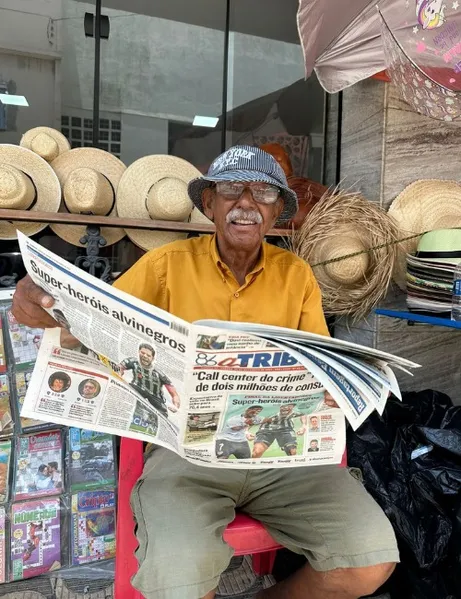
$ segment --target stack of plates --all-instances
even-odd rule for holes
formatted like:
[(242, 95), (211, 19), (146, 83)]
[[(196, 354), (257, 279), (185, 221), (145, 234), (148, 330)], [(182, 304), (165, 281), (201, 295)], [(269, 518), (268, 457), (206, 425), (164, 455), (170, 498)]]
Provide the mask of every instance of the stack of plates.
[(433, 260), (425, 260), (413, 255), (407, 255), (407, 271), (406, 275), (407, 293), (407, 306), (411, 311), (428, 313), (441, 316), (450, 316), (451, 312), (453, 279), (455, 269), (458, 263), (442, 262), (437, 262)]

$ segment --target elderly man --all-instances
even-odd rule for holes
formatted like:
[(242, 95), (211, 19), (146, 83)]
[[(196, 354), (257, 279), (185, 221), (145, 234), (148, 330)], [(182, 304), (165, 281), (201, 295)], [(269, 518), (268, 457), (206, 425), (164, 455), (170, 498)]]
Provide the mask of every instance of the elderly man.
[[(352, 599), (371, 594), (390, 576), (398, 559), (396, 541), (390, 524), (379, 507), (347, 469), (332, 466), (303, 468), (252, 470), (207, 468), (195, 465), (162, 448), (156, 448), (147, 458), (143, 474), (132, 495), (132, 504), (137, 523), (139, 570), (132, 582), (147, 599), (213, 599), (220, 576), (231, 560), (232, 550), (223, 542), (222, 533), (238, 509), (261, 521), (275, 539), (290, 550), (305, 555), (309, 563), (285, 581), (260, 593), (257, 599)], [(238, 146), (230, 149), (213, 162), (207, 175), (189, 183), (189, 194), (194, 203), (216, 225), (216, 234), (176, 242), (148, 252), (115, 283), (116, 287), (189, 321), (205, 318), (246, 321), (289, 327), (328, 335), (322, 310), (320, 291), (309, 266), (293, 254), (263, 242), (264, 236), (280, 219), (290, 219), (297, 210), (296, 195), (289, 189), (282, 169), (269, 154), (250, 146)], [(18, 321), (33, 327), (49, 327), (57, 325), (40, 307), (52, 307), (52, 300), (27, 278), (18, 284), (14, 300), (14, 313)]]

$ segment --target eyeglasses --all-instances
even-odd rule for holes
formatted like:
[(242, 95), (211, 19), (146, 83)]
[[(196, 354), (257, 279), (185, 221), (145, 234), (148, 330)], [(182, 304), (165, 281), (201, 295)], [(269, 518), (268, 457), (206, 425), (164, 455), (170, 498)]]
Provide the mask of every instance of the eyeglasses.
[(269, 184), (261, 183), (253, 183), (226, 181), (216, 182), (216, 189), (218, 193), (226, 198), (226, 199), (235, 200), (239, 199), (246, 188), (250, 190), (255, 201), (262, 204), (272, 204), (276, 202), (280, 194), (280, 189), (277, 187)]

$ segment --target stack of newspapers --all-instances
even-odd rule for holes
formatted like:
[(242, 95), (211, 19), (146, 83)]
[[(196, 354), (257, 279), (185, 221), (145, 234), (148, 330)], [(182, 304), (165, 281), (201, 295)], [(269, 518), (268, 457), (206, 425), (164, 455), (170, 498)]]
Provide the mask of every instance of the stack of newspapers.
[[(262, 468), (338, 464), (343, 460), (346, 438), (346, 420), (356, 430), (374, 410), (382, 415), (390, 392), (401, 398), (394, 368), (407, 376), (418, 364), (378, 350), (315, 334), (272, 326), (211, 320), (189, 323), (112, 287), (71, 265), (18, 232), (24, 264), (32, 279), (55, 299), (55, 303), (49, 311), (62, 327), (46, 330), (23, 407), (21, 416), (133, 438), (168, 448), (191, 462), (205, 466), (235, 468)], [(66, 328), (81, 344), (65, 347), (70, 335), (61, 335)]]

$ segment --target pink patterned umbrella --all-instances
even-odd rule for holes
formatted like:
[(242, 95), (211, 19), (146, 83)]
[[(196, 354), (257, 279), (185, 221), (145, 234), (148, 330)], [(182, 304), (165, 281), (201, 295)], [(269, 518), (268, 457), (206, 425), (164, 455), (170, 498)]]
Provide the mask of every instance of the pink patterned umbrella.
[(433, 118), (449, 121), (461, 118), (461, 0), (384, 0), (367, 2), (363, 0), (333, 0), (300, 0), (298, 15), (298, 27), (304, 52), (307, 77), (315, 69), (320, 82), (328, 92), (337, 92), (386, 68), (406, 101), (417, 111)]

